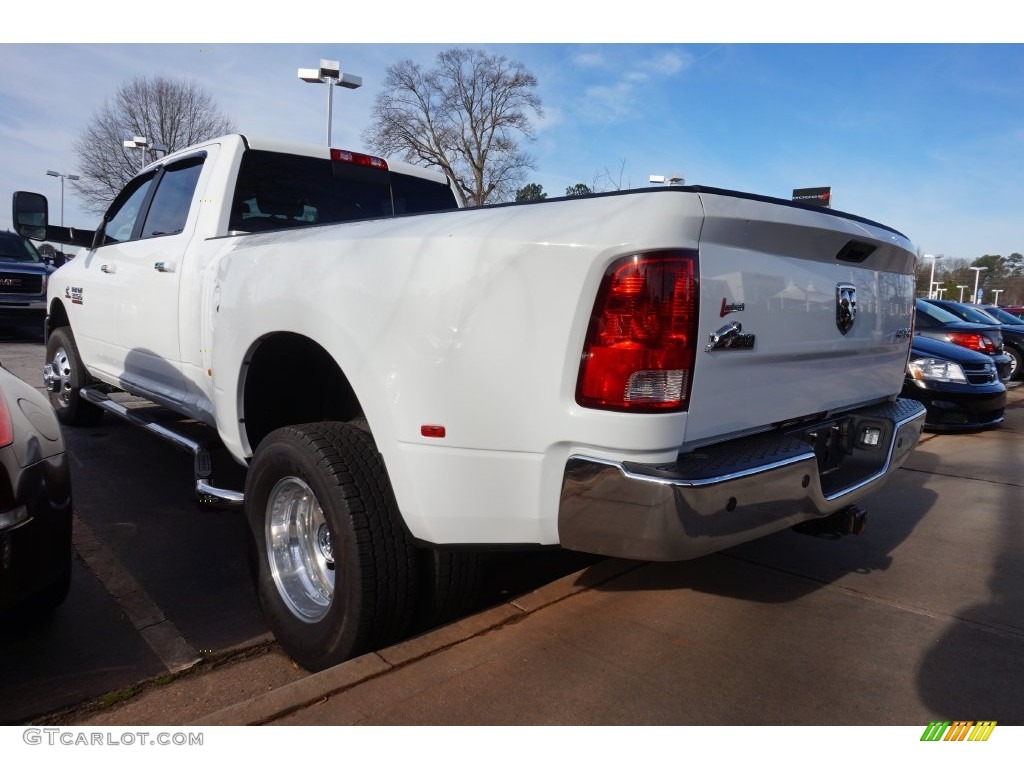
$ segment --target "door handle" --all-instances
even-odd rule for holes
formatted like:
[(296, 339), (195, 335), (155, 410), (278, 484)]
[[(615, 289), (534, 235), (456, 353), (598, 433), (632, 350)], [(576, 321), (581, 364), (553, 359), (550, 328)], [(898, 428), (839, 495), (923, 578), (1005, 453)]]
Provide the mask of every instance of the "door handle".
[(154, 264), (154, 269), (159, 272), (167, 273), (174, 272), (175, 266), (174, 262), (163, 261), (159, 261)]
[(112, 274), (116, 272), (116, 267), (112, 264), (104, 264), (100, 266), (100, 271), (107, 274)]

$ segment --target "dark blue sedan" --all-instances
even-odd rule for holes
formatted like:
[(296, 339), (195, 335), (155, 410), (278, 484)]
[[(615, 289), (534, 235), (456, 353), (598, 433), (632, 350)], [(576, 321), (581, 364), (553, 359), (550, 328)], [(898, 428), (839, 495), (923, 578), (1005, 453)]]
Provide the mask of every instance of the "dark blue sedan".
[(992, 356), (970, 350), (958, 345), (918, 335), (913, 338), (910, 357), (901, 396), (920, 401), (927, 409), (925, 429), (933, 431), (976, 430), (993, 427), (1003, 422), (1006, 399), (1006, 388), (1000, 380)]

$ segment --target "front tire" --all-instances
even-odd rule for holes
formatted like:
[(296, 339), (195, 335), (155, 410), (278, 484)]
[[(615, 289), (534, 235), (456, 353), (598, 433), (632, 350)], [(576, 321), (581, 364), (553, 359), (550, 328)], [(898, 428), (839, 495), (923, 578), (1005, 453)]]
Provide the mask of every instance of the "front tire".
[(399, 513), (383, 462), (370, 435), (345, 423), (326, 422), (278, 428), (260, 443), (248, 472), (245, 493), (247, 513), (257, 552), (257, 590), (266, 619), (284, 650), (305, 669), (316, 671), (399, 640), (407, 630), (415, 609), (416, 587), (415, 551)]
[(44, 382), (47, 388), (51, 404), (59, 420), (64, 424), (72, 426), (91, 426), (97, 424), (103, 415), (103, 410), (95, 405), (82, 399), (79, 390), (89, 383), (89, 377), (79, 355), (73, 335), (69, 327), (64, 326), (53, 330), (48, 338), (46, 346), (46, 370), (44, 374)]
[(70, 558), (67, 568), (60, 573), (58, 577), (26, 602), (26, 607), (31, 616), (42, 618), (47, 616), (57, 609), (66, 599), (70, 591), (71, 579), (71, 567)]
[(1022, 353), (1020, 349), (1006, 344), (1003, 349), (1011, 356), (1011, 368), (1009, 381), (1020, 381), (1024, 376), (1024, 369), (1022, 369)]

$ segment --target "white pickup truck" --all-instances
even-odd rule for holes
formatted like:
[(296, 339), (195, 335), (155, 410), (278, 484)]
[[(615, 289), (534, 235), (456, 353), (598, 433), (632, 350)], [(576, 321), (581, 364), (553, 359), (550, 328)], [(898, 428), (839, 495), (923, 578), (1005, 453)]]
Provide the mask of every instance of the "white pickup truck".
[(799, 524), (823, 521), (856, 530), (864, 520), (856, 504), (898, 468), (918, 441), (925, 411), (917, 402), (898, 399), (908, 355), (913, 309), (915, 250), (900, 232), (860, 217), (777, 199), (703, 187), (654, 188), (512, 205), (459, 209), (445, 177), (423, 169), (351, 152), (229, 135), (172, 154), (143, 170), (114, 201), (96, 233), (49, 226), (45, 197), (16, 192), (13, 218), (23, 235), (87, 247), (49, 279), (45, 381), (64, 424), (90, 423), (107, 411), (134, 418), (115, 391), (129, 392), (211, 426), (247, 472), (244, 493), (214, 486), (205, 447), (154, 423), (144, 425), (196, 454), (197, 489), (204, 498), (245, 504), (259, 559), (258, 590), (268, 621), (285, 649), (307, 668), (318, 669), (400, 638), (424, 604), (437, 611), (458, 596), (460, 552), (484, 547), (549, 545), (634, 559), (685, 560)]

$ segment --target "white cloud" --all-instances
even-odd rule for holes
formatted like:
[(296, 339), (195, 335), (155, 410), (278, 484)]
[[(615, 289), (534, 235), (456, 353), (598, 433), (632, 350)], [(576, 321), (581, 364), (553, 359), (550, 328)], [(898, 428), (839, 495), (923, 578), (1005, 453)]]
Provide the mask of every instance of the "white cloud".
[(624, 80), (610, 85), (599, 85), (591, 86), (585, 89), (586, 104), (585, 109), (593, 121), (600, 122), (610, 122), (625, 118), (630, 114), (635, 89), (632, 83)]
[(585, 52), (572, 56), (571, 61), (575, 66), (583, 68), (603, 68), (608, 66), (607, 59), (601, 54), (594, 52)]
[(657, 74), (668, 76), (674, 75), (690, 67), (694, 61), (694, 57), (687, 53), (673, 50), (666, 52), (647, 60), (644, 64), (645, 68), (650, 71)]

